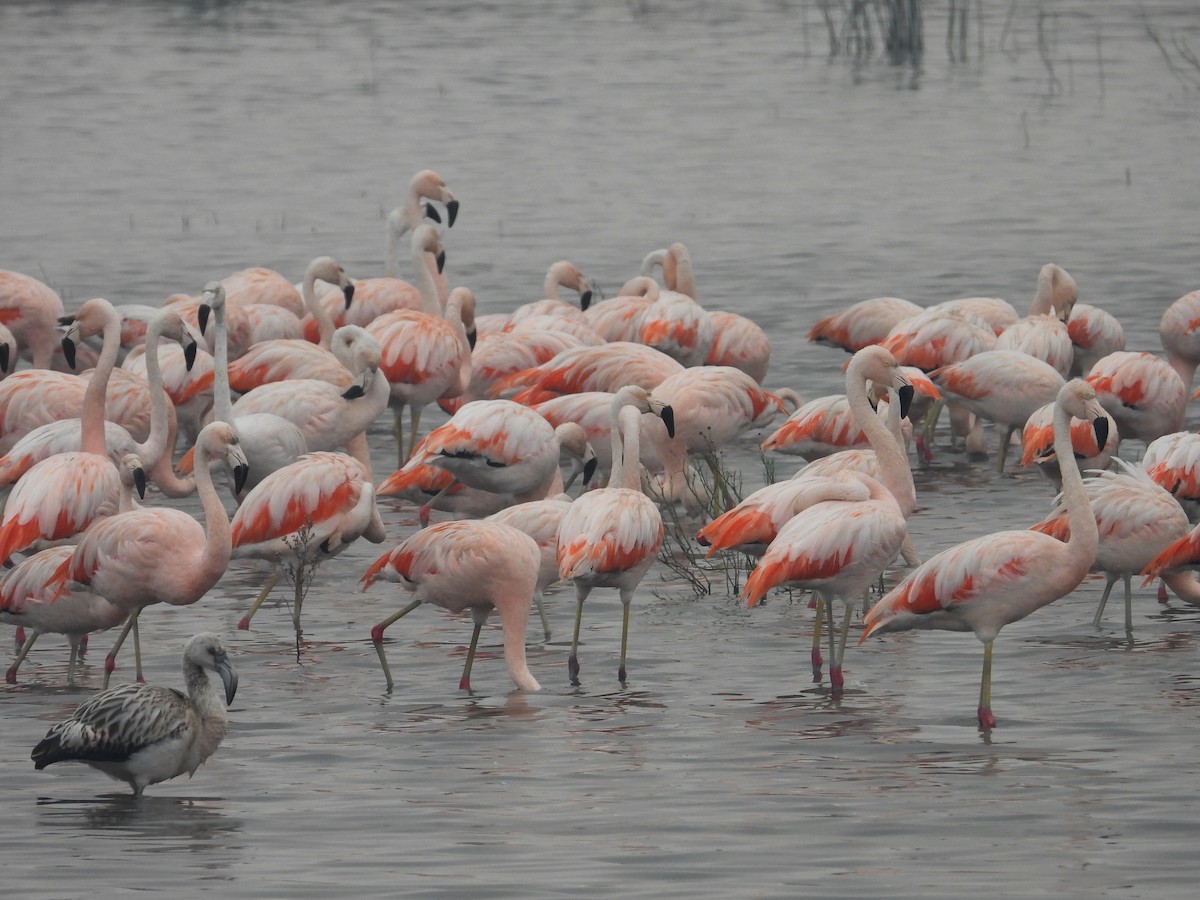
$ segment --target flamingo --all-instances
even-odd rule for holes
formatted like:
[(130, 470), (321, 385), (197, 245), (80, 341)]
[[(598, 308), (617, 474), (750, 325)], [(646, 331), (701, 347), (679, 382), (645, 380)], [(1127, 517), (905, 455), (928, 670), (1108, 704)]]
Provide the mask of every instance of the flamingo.
[(98, 298), (87, 301), (74, 316), (63, 317), (68, 329), (61, 341), (70, 360), (75, 342), (98, 333), (103, 335), (103, 346), (99, 363), (85, 389), (81, 414), (80, 451), (53, 455), (33, 465), (18, 481), (9, 495), (0, 524), (0, 560), (8, 560), (12, 554), (30, 547), (39, 541), (59, 541), (77, 534), (98, 520), (117, 511), (120, 494), (120, 478), (116, 467), (105, 451), (104, 406), (107, 383), (114, 366), (118, 350), (120, 318), (107, 300)]
[(975, 320), (983, 320), (992, 330), (997, 337), (1007, 328), (1018, 321), (1019, 317), (1012, 305), (1001, 298), (978, 296), (945, 301), (929, 306), (926, 311), (934, 315), (946, 313)]
[(1035, 531), (1009, 531), (990, 534), (945, 550), (918, 567), (878, 602), (865, 617), (866, 628), (859, 643), (876, 634), (918, 628), (974, 632), (985, 648), (978, 712), (979, 727), (988, 732), (997, 724), (991, 708), (992, 643), (1003, 626), (1018, 620), (1074, 590), (1094, 563), (1099, 531), (1074, 457), (1070, 437), (1070, 417), (1092, 421), (1099, 446), (1105, 444), (1107, 421), (1094, 389), (1086, 381), (1072, 380), (1061, 388), (1056, 396), (1055, 447), (1063, 479), (1063, 499), (1071, 535), (1066, 543)]
[(1159, 331), (1161, 342), (1168, 355), (1168, 361), (1180, 377), (1186, 388), (1190, 388), (1200, 359), (1200, 291), (1193, 291), (1175, 300), (1164, 312), (1161, 318)]
[(585, 480), (590, 478), (595, 466), (594, 457), (583, 430), (577, 425), (566, 424), (555, 427), (533, 410), (508, 400), (492, 400), (467, 403), (447, 421), (429, 434), (406, 463), (378, 486), (377, 494), (384, 496), (409, 490), (412, 479), (425, 480), (419, 471), (428, 464), (444, 469), (456, 480), (473, 489), (511, 497), (513, 502), (543, 499), (564, 489), (558, 465), (563, 446), (577, 448), (572, 452), (585, 462)]
[(1151, 441), (1142, 459), (1142, 467), (1150, 478), (1182, 502), (1193, 503), (1200, 500), (1200, 434), (1189, 432), (1175, 432)]
[(511, 505), (487, 517), (489, 521), (497, 522), (511, 526), (531, 537), (539, 547), (540, 565), (533, 600), (538, 611), (546, 641), (551, 640), (551, 632), (544, 608), (543, 602), (545, 589), (560, 580), (557, 562), (558, 530), (564, 517), (571, 506), (571, 498), (564, 493), (553, 497)]
[(1045, 264), (1039, 274), (1036, 293), (1028, 316), (1007, 327), (998, 337), (994, 350), (1015, 350), (1026, 353), (1049, 364), (1065, 378), (1069, 375), (1074, 361), (1074, 347), (1066, 321), (1071, 317), (1078, 295), (1076, 282), (1065, 270), (1054, 264)]
[(537, 403), (560, 394), (588, 391), (615, 391), (631, 383), (651, 390), (668, 377), (684, 368), (680, 363), (652, 347), (632, 342), (612, 342), (596, 346), (583, 346), (562, 352), (550, 360), (534, 368), (512, 374), (496, 382), (494, 388), (500, 395), (519, 390), (514, 397), (519, 402)]
[(946, 399), (962, 406), (978, 417), (1004, 425), (1005, 430), (998, 447), (997, 471), (1003, 472), (1012, 434), (1023, 428), (1031, 415), (1042, 406), (1053, 401), (1064, 382), (1061, 374), (1046, 362), (1016, 350), (993, 350), (980, 353), (958, 363), (939, 368), (930, 373), (930, 377)]
[[(139, 391), (148, 397), (150, 412), (150, 429), (143, 442), (116, 423), (104, 422), (105, 444), (115, 463), (126, 453), (133, 453), (143, 461), (152, 479), (168, 497), (188, 496), (194, 488), (190, 481), (177, 478), (171, 468), (170, 452), (174, 445), (176, 428), (169, 399), (164, 392), (159, 362), (160, 340), (164, 336), (176, 341), (185, 366), (196, 359), (198, 344), (175, 311), (164, 308), (152, 319), (147, 331), (146, 391)], [(81, 446), (82, 418), (56, 419), (34, 429), (21, 438), (0, 461), (0, 484), (13, 484), (35, 464), (57, 453), (79, 450)], [(112, 395), (111, 385), (105, 384), (106, 398)], [(107, 376), (93, 373), (92, 378)]]
[[(315, 282), (320, 280), (338, 288), (347, 308), (351, 304), (356, 289), (339, 263), (330, 256), (314, 258), (305, 275), (302, 294), (317, 324), (317, 342), (313, 343), (302, 337), (282, 338), (259, 341), (244, 349), (229, 365), (229, 385), (235, 391), (245, 393), (263, 384), (294, 378), (319, 378), (348, 386), (352, 378), (330, 348), (336, 324), (315, 296)], [(230, 300), (226, 291), (224, 301), (228, 307)], [(213, 293), (206, 290), (206, 297)]]
[(909, 301), (895, 297), (879, 297), (857, 302), (840, 312), (820, 320), (811, 327), (807, 335), (808, 341), (840, 348), (852, 354), (868, 345), (882, 343), (899, 324), (922, 312), (923, 308)]
[[(546, 274), (544, 281), (544, 298), (520, 305), (510, 314), (508, 322), (504, 330), (510, 331), (524, 319), (546, 315), (560, 316), (565, 318), (582, 320), (584, 312), (589, 308), (592, 298), (592, 289), (576, 265), (565, 259), (551, 265)], [(560, 286), (576, 291), (579, 296), (579, 307), (575, 306), (562, 299), (559, 292)]]
[(643, 388), (631, 384), (617, 391), (612, 402), (612, 473), (607, 487), (587, 492), (574, 501), (559, 525), (557, 555), (559, 578), (572, 581), (576, 591), (576, 613), (568, 670), (572, 684), (579, 685), (579, 667), (577, 654), (584, 601), (595, 587), (618, 588), (623, 609), (621, 648), (617, 679), (625, 683), (629, 614), (633, 593), (655, 558), (663, 536), (663, 522), (656, 504), (640, 491), (640, 416), (648, 411), (662, 418), (669, 434), (674, 435), (673, 411)]
[(1125, 335), (1120, 323), (1113, 315), (1098, 307), (1084, 303), (1075, 303), (1067, 326), (1074, 350), (1074, 362), (1072, 373), (1078, 376), (1087, 376), (1097, 361), (1110, 353), (1125, 350)]
[(645, 310), (640, 317), (638, 341), (665, 353), (685, 366), (703, 365), (711, 350), (714, 338), (712, 322), (707, 311), (696, 301), (694, 287), (688, 293), (685, 288), (692, 285), (691, 260), (686, 247), (679, 242), (668, 247), (662, 261), (665, 282), (677, 284), (678, 290), (665, 289)]
[(31, 276), (7, 270), (0, 270), (0, 319), (16, 343), (22, 354), (28, 354), (35, 369), (50, 369), (59, 337), (57, 327), (58, 321), (65, 313), (61, 298), (54, 290)]
[(658, 298), (660, 291), (658, 283), (648, 276), (639, 276), (624, 285), (617, 296), (591, 305), (583, 314), (584, 320), (607, 342), (636, 342), (640, 331), (641, 318), (647, 308)]
[[(216, 634), (203, 633), (193, 636), (184, 646), (182, 666), (187, 694), (169, 688), (139, 684), (122, 685), (93, 696), (79, 706), (71, 717), (53, 726), (31, 753), (37, 771), (60, 761), (81, 761), (128, 785), (140, 797), (146, 787), (186, 773), (192, 775), (218, 748), (228, 730), (226, 707), (235, 697), (239, 678), (222, 643)], [(208, 679), (206, 672), (216, 672), (223, 684), (223, 692)]]
[[(313, 567), (340, 553), (360, 537), (379, 544), (387, 537), (377, 506), (369, 471), (355, 458), (338, 452), (313, 452), (268, 475), (245, 496), (231, 522), (232, 558), (259, 558), (275, 564), (275, 571), (238, 625), (239, 629), (247, 630), (251, 619), (280, 578), (284, 562), (291, 562), (298, 568)], [(302, 598), (302, 580), (298, 574), (293, 619), (299, 637)]]
[(435, 604), (456, 614), (470, 609), (474, 626), (459, 689), (470, 691), (470, 675), (481, 628), (494, 608), (502, 618), (504, 657), (510, 677), (520, 691), (538, 691), (540, 685), (528, 667), (524, 642), (530, 607), (538, 576), (541, 555), (533, 538), (508, 525), (483, 519), (440, 523), (419, 531), (374, 561), (361, 579), (364, 590), (380, 578), (400, 582), (413, 594), (413, 601), (372, 628), (371, 637), (384, 671), (388, 693), (395, 686), (383, 645), (384, 630), (423, 603)]
[[(465, 403), (481, 399), (496, 399), (499, 395), (494, 389), (495, 383), (508, 376), (540, 365), (567, 349), (584, 346), (580, 339), (559, 331), (521, 331), (480, 334), (471, 355), (471, 376), (467, 387), (458, 398), (439, 398), (439, 405), (451, 415)], [(481, 317), (476, 317), (477, 334)]]
[(1119, 351), (1112, 353), (1096, 362), (1086, 379), (1095, 389), (1102, 405), (1117, 422), (1122, 439), (1129, 438), (1150, 442), (1165, 435), (1182, 429), (1188, 394), (1184, 380), (1170, 364), (1153, 354), (1142, 352)]
[(298, 428), (308, 451), (331, 450), (344, 447), (370, 471), (369, 451), (366, 445), (365, 431), (387, 406), (390, 386), (380, 369), (381, 354), (379, 344), (371, 334), (358, 326), (343, 326), (338, 332), (339, 338), (348, 342), (350, 368), (356, 381), (344, 390), (328, 382), (316, 379), (293, 379), (265, 384), (242, 396), (230, 409), (231, 420), (240, 428), (245, 417), (264, 414), (283, 419)]
[(770, 359), (770, 341), (765, 331), (754, 321), (744, 316), (724, 310), (715, 310), (710, 313), (714, 336), (713, 344), (705, 361), (708, 366), (733, 366), (745, 372), (761, 385), (765, 381)]
[[(440, 397), (461, 395), (469, 385), (474, 334), (475, 297), (467, 288), (456, 288), (447, 299), (444, 317), (437, 301), (434, 279), (438, 241), (436, 230), (425, 224), (413, 232), (414, 256), (419, 258), (419, 286), (425, 302), (422, 310), (398, 310), (378, 317), (367, 328), (379, 343), (382, 353), (382, 372), (390, 386), (389, 405), (393, 406), (400, 465), (411, 456), (414, 449), (422, 409)], [(406, 407), (410, 412), (411, 427), (407, 443), (403, 436), (402, 416)]]
[[(1125, 631), (1132, 633), (1132, 609), (1131, 580), (1133, 575), (1141, 572), (1167, 547), (1187, 534), (1191, 526), (1179, 502), (1138, 468), (1118, 459), (1119, 472), (1100, 471), (1083, 482), (1098, 529), (1098, 544), (1091, 570), (1104, 573), (1106, 585), (1092, 623), (1099, 628), (1105, 607), (1115, 583), (1122, 579), (1125, 589)], [(1065, 541), (1070, 537), (1070, 523), (1065, 506), (1060, 502), (1055, 509), (1031, 529)]]
[[(233, 427), (225, 422), (212, 422), (202, 430), (196, 445), (195, 481), (206, 524), (202, 525), (186, 512), (171, 508), (138, 508), (98, 521), (81, 536), (73, 553), (58, 567), (51, 580), (65, 590), (74, 590), (79, 584), (129, 612), (130, 619), (105, 660), (105, 684), (115, 667), (117, 652), (145, 606), (161, 602), (178, 606), (194, 604), (220, 579), (228, 565), (231, 553), (230, 522), (209, 474), (209, 460), (223, 457), (235, 474), (235, 490), (240, 491), (248, 465)], [(141, 678), (140, 658), (136, 673)]]

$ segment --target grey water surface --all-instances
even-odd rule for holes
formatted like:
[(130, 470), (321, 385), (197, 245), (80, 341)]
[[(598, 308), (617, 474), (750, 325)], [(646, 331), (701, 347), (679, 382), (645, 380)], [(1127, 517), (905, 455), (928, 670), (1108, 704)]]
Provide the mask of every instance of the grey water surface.
[[(72, 308), (91, 296), (153, 304), (249, 265), (272, 266), (298, 281), (312, 256), (335, 254), (356, 278), (382, 274), (383, 218), (419, 168), (439, 170), (463, 204), (446, 242), (451, 283), (471, 286), (486, 313), (538, 298), (547, 266), (568, 258), (610, 296), (650, 250), (681, 240), (690, 248), (702, 302), (755, 317), (774, 341), (769, 384), (814, 396), (840, 391), (842, 353), (804, 341), (813, 321), (862, 298), (891, 294), (925, 304), (967, 295), (1000, 295), (1025, 310), (1042, 263), (1059, 262), (1078, 280), (1081, 297), (1121, 319), (1130, 349), (1157, 351), (1161, 310), (1199, 285), (1197, 141), (1200, 136), (1200, 11), (1189, 1), (971, 3), (966, 45), (945, 45), (948, 2), (925, 2), (925, 55), (918, 65), (830, 52), (818, 2), (224, 2), (37, 2), (0, 4), (0, 266), (47, 280)], [(142, 619), (148, 679), (178, 686), (181, 643), (199, 629), (221, 632), (242, 675), (227, 741), (195, 777), (151, 787), (143, 799), (82, 765), (35, 772), (28, 752), (48, 727), (99, 686), (110, 635), (95, 636), (78, 689), (65, 688), (65, 641), (43, 637), (14, 686), (0, 687), (0, 883), (4, 896), (453, 897), (1193, 896), (1197, 868), (1200, 611), (1138, 589), (1131, 636), (1116, 602), (1098, 631), (1091, 626), (1099, 579), (1005, 631), (997, 642), (993, 702), (1000, 725), (989, 738), (975, 724), (981, 645), (969, 634), (911, 633), (850, 648), (840, 703), (810, 679), (808, 603), (779, 594), (747, 611), (722, 582), (700, 597), (663, 565), (650, 571), (633, 605), (628, 684), (615, 679), (621, 608), (614, 591), (597, 591), (585, 608), (581, 688), (568, 685), (566, 662), (574, 595), (561, 588), (548, 599), (554, 639), (528, 638), (540, 694), (510, 693), (495, 622), (485, 633), (470, 695), (456, 689), (471, 623), (424, 607), (389, 629), (395, 691), (388, 696), (368, 631), (404, 601), (391, 584), (360, 592), (357, 579), (382, 548), (362, 544), (322, 567), (305, 604), (305, 642), (297, 657), (288, 609), (265, 607), (247, 632), (235, 627), (266, 573), (242, 561), (195, 607), (147, 610)], [(1028, 527), (1050, 507), (1054, 489), (1035, 472), (1007, 474), (944, 449), (916, 477), (921, 510), (909, 525), (922, 556), (993, 530)], [(727, 456), (748, 491), (763, 483), (755, 432)], [(377, 479), (394, 469), (395, 448), (386, 414), (370, 432)], [(418, 527), (413, 509), (382, 501), (391, 543)], [(780, 456), (778, 477), (800, 465)]]

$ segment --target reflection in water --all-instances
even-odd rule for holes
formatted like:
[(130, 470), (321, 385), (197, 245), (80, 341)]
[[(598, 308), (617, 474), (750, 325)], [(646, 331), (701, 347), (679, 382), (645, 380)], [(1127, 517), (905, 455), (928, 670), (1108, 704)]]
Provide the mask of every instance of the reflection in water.
[(243, 830), (243, 820), (228, 815), (225, 810), (226, 801), (220, 798), (203, 799), (147, 796), (135, 797), (131, 794), (121, 793), (83, 800), (38, 798), (37, 805), (39, 825), (57, 830), (77, 829), (119, 839), (153, 842), (155, 849), (186, 851), (210, 850), (214, 844), (229, 847), (227, 839)]

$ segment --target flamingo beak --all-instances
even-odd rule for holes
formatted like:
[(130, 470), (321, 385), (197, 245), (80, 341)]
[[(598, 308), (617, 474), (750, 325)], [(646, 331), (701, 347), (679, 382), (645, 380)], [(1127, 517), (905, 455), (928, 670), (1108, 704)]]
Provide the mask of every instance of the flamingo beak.
[(1106, 417), (1102, 416), (1093, 420), (1092, 423), (1098, 446), (1102, 451), (1106, 444), (1109, 432), (1109, 423)]
[(198, 348), (197, 343), (189, 338), (183, 349), (186, 371), (191, 372), (197, 356)]
[(139, 467), (133, 470), (133, 478), (135, 488), (140, 499), (144, 499), (146, 487), (146, 475), (143, 468)]
[(247, 463), (240, 463), (235, 465), (233, 469), (234, 481), (234, 490), (235, 494), (240, 494), (245, 486), (248, 477), (249, 467)]
[(667, 429), (669, 438), (674, 438), (675, 434), (675, 427), (674, 416), (672, 407), (668, 405), (664, 407), (660, 415)]
[(593, 295), (590, 288), (583, 291), (580, 296), (580, 305), (581, 311), (586, 311), (589, 307), (592, 301)]
[(435, 206), (431, 203), (427, 202), (424, 209), (425, 216), (434, 222), (441, 224), (441, 218)]
[(443, 274), (446, 260), (445, 251), (440, 251), (437, 255), (437, 270), (439, 274)]
[(198, 307), (197, 314), (197, 320), (202, 335), (205, 334), (208, 322), (212, 309), (209, 304), (202, 304)]
[(343, 293), (344, 297), (345, 309), (349, 310), (355, 291), (355, 287), (353, 283), (350, 283), (343, 287)]
[(593, 456), (584, 463), (583, 474), (583, 478), (584, 486), (590, 485), (597, 468), (598, 464), (597, 458)]
[(64, 356), (69, 367), (74, 371), (76, 364), (76, 346), (74, 341), (68, 336), (64, 336), (61, 343)]
[(478, 338), (477, 331), (473, 326), (472, 329), (467, 333), (467, 337), (469, 346), (472, 351), (475, 349)]
[(236, 694), (238, 683), (238, 675), (232, 664), (225, 653), (220, 653), (216, 658), (216, 670), (224, 685), (227, 705), (231, 704)]
[(910, 407), (915, 395), (915, 389), (910, 383), (902, 386), (898, 389), (898, 393), (900, 405), (900, 413), (902, 418), (907, 416)]
[(6, 343), (1, 345), (0, 346), (0, 368), (7, 374), (9, 370), (10, 356), (10, 346)]
[(448, 227), (453, 227), (457, 217), (459, 206), (459, 201), (455, 200), (451, 200), (446, 204), (448, 216)]

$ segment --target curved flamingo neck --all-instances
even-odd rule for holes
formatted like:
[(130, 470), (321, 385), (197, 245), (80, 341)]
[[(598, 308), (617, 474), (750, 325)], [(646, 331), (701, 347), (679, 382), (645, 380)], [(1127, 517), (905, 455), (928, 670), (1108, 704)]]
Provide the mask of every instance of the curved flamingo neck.
[(180, 478), (175, 474), (168, 449), (174, 447), (177, 429), (168, 414), (167, 398), (163, 389), (158, 349), (162, 334), (162, 323), (158, 317), (149, 326), (146, 337), (146, 368), (150, 391), (151, 413), (149, 434), (145, 443), (136, 445), (136, 451), (145, 463), (151, 478), (167, 497), (178, 498), (189, 496), (195, 489), (194, 478)]
[[(876, 455), (879, 466), (880, 480), (888, 489), (906, 517), (916, 508), (915, 487), (907, 456), (901, 441), (897, 440), (871, 407), (866, 390), (866, 380), (852, 363), (847, 372), (846, 381), (847, 399), (856, 423), (866, 436)], [(893, 406), (899, 415), (899, 398), (889, 389), (889, 417)]]
[(443, 396), (448, 397), (460, 396), (470, 384), (472, 372), (472, 350), (463, 319), (463, 306), (466, 296), (456, 290), (448, 298), (444, 316), (453, 330), (460, 349), (460, 365), (456, 381)]
[(1056, 403), (1053, 417), (1054, 448), (1062, 479), (1062, 490), (1070, 531), (1067, 547), (1073, 558), (1081, 562), (1085, 571), (1094, 561), (1098, 540), (1098, 526), (1075, 457), (1070, 432), (1070, 415), (1061, 403)]
[(562, 300), (558, 289), (563, 282), (564, 272), (566, 267), (561, 263), (556, 263), (548, 270), (544, 280), (544, 297), (548, 299)]
[(682, 245), (676, 244), (671, 247), (663, 263), (664, 282), (668, 289), (684, 294), (696, 300), (696, 291), (694, 277), (690, 256)]
[(614, 402), (612, 429), (612, 470), (608, 487), (640, 490), (640, 429), (641, 413), (636, 407), (623, 404), (618, 397)]
[(501, 614), (502, 635), (506, 667), (513, 682), (520, 690), (531, 691), (540, 690), (540, 686), (528, 666), (526, 654), (525, 639), (531, 602), (532, 598), (522, 595), (513, 597), (505, 606)]
[(414, 265), (417, 275), (417, 281), (416, 286), (421, 296), (421, 310), (429, 315), (442, 316), (444, 305), (440, 293), (436, 270), (436, 256), (418, 245), (414, 252)]
[(212, 455), (204, 441), (198, 441), (195, 454), (195, 476), (196, 492), (200, 500), (204, 516), (206, 540), (200, 559), (199, 577), (210, 580), (210, 585), (222, 575), (228, 566), (232, 551), (230, 519), (218, 495), (210, 473)]
[(119, 315), (110, 307), (106, 314), (102, 335), (102, 348), (90, 380), (85, 388), (81, 413), (81, 451), (105, 455), (107, 451), (105, 428), (107, 386), (118, 355), (120, 339), (121, 323)]
[(327, 311), (324, 304), (318, 301), (315, 290), (316, 273), (311, 269), (306, 272), (302, 285), (302, 297), (306, 307), (317, 324), (319, 336), (319, 345), (325, 349), (329, 349), (334, 331), (336, 326)]
[(399, 259), (403, 237), (409, 230), (409, 226), (405, 218), (405, 211), (401, 208), (395, 208), (387, 217), (385, 250), (384, 257), (384, 276), (391, 278), (400, 278)]

